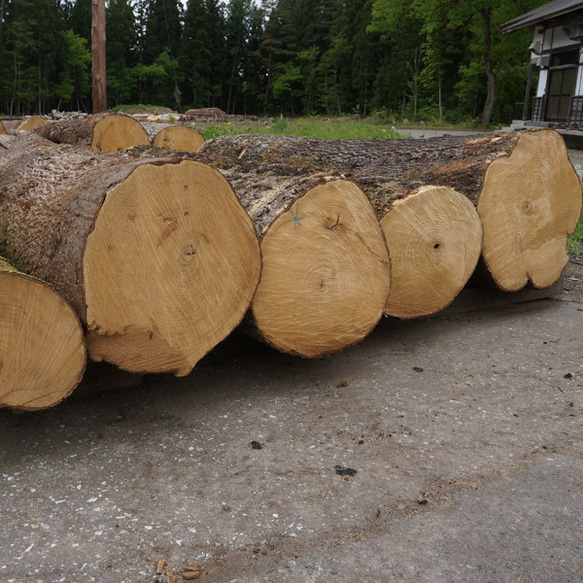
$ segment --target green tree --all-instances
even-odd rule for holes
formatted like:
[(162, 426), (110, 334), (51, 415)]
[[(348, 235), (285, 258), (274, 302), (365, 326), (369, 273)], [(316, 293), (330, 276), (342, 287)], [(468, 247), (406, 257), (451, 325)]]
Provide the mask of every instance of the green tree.
[(107, 72), (108, 94), (109, 98), (114, 105), (131, 102), (135, 97), (136, 85), (130, 70), (137, 64), (137, 49), (138, 35), (135, 16), (132, 6), (128, 0), (111, 0), (107, 6), (106, 23), (107, 49)]
[[(406, 75), (410, 87), (413, 76), (419, 74), (427, 89), (437, 94), (441, 114), (444, 82), (448, 84), (447, 90), (455, 93), (459, 105), (467, 108), (471, 103), (481, 102), (481, 124), (490, 125), (495, 108), (498, 80), (509, 71), (525, 67), (528, 56), (526, 50), (528, 34), (504, 36), (497, 30), (500, 24), (541, 4), (541, 0), (415, 0), (410, 4), (402, 0), (374, 0), (373, 11), (373, 28), (392, 39), (399, 34), (399, 29), (406, 30), (411, 39), (416, 37), (416, 45), (422, 49), (419, 69)], [(413, 34), (414, 29), (398, 15), (408, 13), (418, 22), (417, 34)]]
[(8, 108), (10, 113), (22, 114), (32, 111), (42, 113), (49, 109), (56, 96), (55, 90), (58, 80), (59, 69), (64, 59), (64, 50), (62, 40), (63, 21), (60, 3), (56, 0), (19, 0), (7, 6), (6, 21), (6, 77), (10, 79), (5, 86), (10, 95)]
[(375, 104), (377, 108), (387, 107), (394, 112), (400, 110), (403, 116), (407, 110), (410, 114), (415, 115), (419, 100), (419, 78), (423, 64), (420, 60), (423, 38), (422, 34), (423, 22), (418, 13), (415, 4), (405, 0), (374, 0), (372, 8), (372, 21), (368, 28), (370, 33), (378, 33), (387, 45), (387, 53), (385, 66), (381, 67), (376, 79)]
[(62, 69), (59, 75), (59, 81), (56, 87), (56, 93), (59, 99), (59, 103), (57, 107), (60, 109), (61, 102), (80, 111), (81, 105), (91, 90), (91, 75), (90, 71), (91, 63), (91, 55), (85, 39), (75, 34), (71, 29), (62, 34), (65, 48), (65, 59), (62, 63)]
[(224, 21), (216, 0), (189, 0), (186, 9), (184, 20), (184, 27), (180, 55), (180, 67), (184, 81), (184, 101), (195, 107), (208, 107), (213, 105), (222, 92), (222, 87), (224, 67)]
[(141, 61), (146, 64), (152, 64), (165, 50), (172, 60), (179, 57), (182, 28), (181, 23), (181, 9), (182, 5), (179, 0), (141, 0), (141, 7), (144, 27), (143, 34), (140, 38), (141, 47)]
[(74, 0), (72, 4), (68, 9), (67, 27), (71, 29), (75, 34), (85, 39), (90, 47), (91, 41), (92, 11), (92, 0)]

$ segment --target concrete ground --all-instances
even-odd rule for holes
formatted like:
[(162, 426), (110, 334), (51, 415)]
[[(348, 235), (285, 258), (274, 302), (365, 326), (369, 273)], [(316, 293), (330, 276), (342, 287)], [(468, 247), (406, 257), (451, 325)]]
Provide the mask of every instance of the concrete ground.
[(0, 580), (4, 583), (124, 583), (202, 581), (209, 583), (291, 582), (295, 583), (490, 582), (580, 583), (583, 569), (583, 297), (576, 287), (557, 298), (417, 321), (384, 320), (364, 343), (315, 362), (284, 355), (234, 334), (200, 363), (189, 377), (154, 376), (138, 387), (86, 393), (81, 391), (50, 411), (21, 414), (0, 410)]

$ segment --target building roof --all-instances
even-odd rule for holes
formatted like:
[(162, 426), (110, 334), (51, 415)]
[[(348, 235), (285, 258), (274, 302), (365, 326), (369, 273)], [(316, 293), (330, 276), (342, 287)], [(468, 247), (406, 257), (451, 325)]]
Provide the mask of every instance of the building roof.
[(525, 28), (532, 27), (536, 25), (583, 9), (583, 0), (554, 0), (541, 6), (511, 20), (501, 25), (500, 30), (504, 35)]

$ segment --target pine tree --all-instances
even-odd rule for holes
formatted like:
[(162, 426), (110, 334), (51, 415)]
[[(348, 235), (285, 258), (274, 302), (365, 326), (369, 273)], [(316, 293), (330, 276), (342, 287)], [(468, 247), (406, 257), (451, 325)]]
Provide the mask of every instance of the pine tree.
[(180, 66), (184, 79), (184, 88), (183, 99), (193, 107), (209, 107), (211, 100), (211, 79), (213, 75), (213, 52), (218, 48), (214, 46), (210, 19), (210, 15), (204, 0), (189, 0), (187, 4), (184, 21), (184, 28), (180, 54)]
[(172, 59), (178, 58), (180, 52), (181, 28), (181, 3), (177, 0), (142, 0), (145, 13), (145, 29), (141, 42), (142, 62), (147, 65), (154, 63), (165, 50)]
[(137, 64), (137, 43), (138, 39), (135, 15), (131, 5), (127, 0), (110, 0), (107, 10), (106, 34), (107, 38), (107, 67), (108, 95), (113, 104), (117, 105), (133, 101), (136, 89), (131, 74), (131, 68)]

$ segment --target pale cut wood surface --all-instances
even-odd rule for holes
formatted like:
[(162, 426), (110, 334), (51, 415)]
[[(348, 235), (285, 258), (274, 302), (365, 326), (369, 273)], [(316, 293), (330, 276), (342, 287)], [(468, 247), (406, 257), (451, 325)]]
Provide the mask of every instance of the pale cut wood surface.
[(139, 122), (130, 116), (105, 112), (82, 119), (64, 120), (49, 123), (37, 128), (35, 133), (58, 144), (68, 144), (97, 151), (106, 152), (124, 151), (135, 146), (151, 145), (147, 132)]
[(106, 360), (134, 372), (153, 371), (187, 375), (197, 362), (240, 323), (250, 303), (259, 278), (260, 262), (258, 243), (249, 217), (237, 200), (228, 182), (213, 168), (195, 161), (184, 161), (179, 164), (141, 166), (109, 193), (96, 220), (93, 232), (89, 235), (84, 256), (84, 286), (87, 304), (88, 348), (92, 360)]
[(402, 318), (410, 318), (431, 315), (443, 309), (452, 302), (465, 286), (475, 269), (480, 256), (482, 245), (482, 229), (478, 215), (472, 203), (465, 197), (449, 187), (425, 186), (413, 191), (405, 197), (396, 201), (393, 206), (380, 220), (391, 256), (392, 274), (392, 288), (385, 310), (386, 314)]
[(17, 130), (33, 131), (37, 129), (37, 128), (50, 122), (41, 116), (36, 115), (31, 117), (27, 118), (17, 125)]
[(156, 147), (187, 152), (197, 152), (205, 141), (201, 133), (194, 128), (178, 125), (171, 125), (159, 131), (155, 136), (152, 142), (152, 146)]
[[(49, 282), (70, 303), (91, 332), (91, 357), (107, 359), (125, 370), (141, 373), (168, 372), (187, 374), (201, 354), (213, 348), (216, 340), (241, 321), (256, 288), (260, 269), (259, 244), (252, 224), (229, 184), (216, 169), (197, 162), (155, 158), (133, 150), (123, 156), (102, 154), (50, 143), (29, 132), (13, 136), (0, 136), (0, 142), (10, 146), (0, 157), (0, 252), (24, 271)], [(102, 240), (104, 248), (100, 251), (99, 214), (111, 208), (112, 227)], [(93, 294), (95, 278), (103, 277), (109, 288), (97, 300)], [(122, 255), (119, 266), (110, 264), (116, 252)], [(174, 340), (187, 332), (191, 337), (187, 340)], [(127, 245), (125, 257), (118, 240)], [(93, 300), (107, 310), (93, 307)], [(161, 350), (153, 356), (151, 346)], [(86, 243), (93, 234), (91, 249)], [(113, 324), (107, 312), (112, 309)]]
[(336, 177), (324, 176), (284, 179), (273, 176), (260, 177), (233, 175), (234, 185), (262, 238), (261, 247), (263, 266), (261, 279), (252, 303), (253, 318), (259, 334), (270, 344), (282, 351), (306, 357), (318, 357), (343, 349), (363, 339), (374, 327), (381, 317), (390, 291), (390, 262), (382, 231), (366, 195), (353, 183)]
[(487, 171), (478, 206), (478, 212), (484, 226), (483, 257), (498, 286), (505, 291), (518, 291), (530, 283), (537, 288), (545, 288), (554, 284), (560, 277), (568, 261), (566, 250), (567, 237), (574, 232), (580, 217), (582, 200), (580, 180), (572, 165), (562, 137), (554, 131), (523, 133), (511, 154), (493, 160)]
[(51, 407), (70, 395), (81, 381), (85, 369), (86, 354), (83, 330), (76, 315), (69, 305), (47, 284), (17, 271), (0, 257), (0, 407), (28, 410), (36, 410)]

